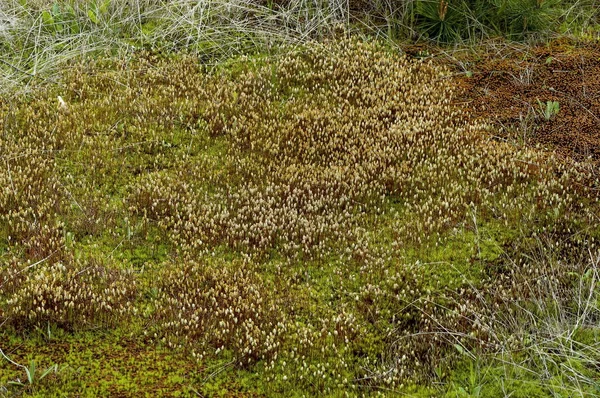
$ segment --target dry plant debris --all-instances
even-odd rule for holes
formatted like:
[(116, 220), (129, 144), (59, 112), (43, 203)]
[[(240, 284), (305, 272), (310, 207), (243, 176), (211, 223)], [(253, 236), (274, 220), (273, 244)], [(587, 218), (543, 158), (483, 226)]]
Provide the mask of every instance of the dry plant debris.
[[(531, 145), (540, 144), (564, 157), (573, 158), (580, 161), (590, 158), (597, 163), (600, 158), (600, 79), (600, 49), (596, 43), (571, 43), (567, 40), (559, 40), (546, 45), (528, 48), (500, 46), (495, 51), (491, 50), (470, 61), (472, 78), (461, 78), (460, 85), (465, 88), (464, 100), (469, 102), (473, 114), (505, 127), (508, 134), (526, 140)], [(541, 107), (549, 101), (558, 101), (561, 110), (549, 120), (544, 120)]]

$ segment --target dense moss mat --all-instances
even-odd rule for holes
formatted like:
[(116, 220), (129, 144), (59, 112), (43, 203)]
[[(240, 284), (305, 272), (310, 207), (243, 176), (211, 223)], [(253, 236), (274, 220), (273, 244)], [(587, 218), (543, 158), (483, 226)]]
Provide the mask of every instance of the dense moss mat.
[[(279, 57), (242, 57), (209, 71), (195, 57), (142, 55), (128, 61), (96, 60), (73, 66), (60, 85), (45, 88), (29, 99), (0, 103), (2, 170), (0, 174), (0, 324), (7, 343), (0, 347), (15, 363), (52, 370), (42, 379), (19, 386), (8, 381), (26, 380), (25, 369), (5, 359), (1, 364), (3, 393), (54, 395), (193, 395), (328, 396), (372, 394), (460, 394), (472, 366), (493, 368), (501, 353), (518, 362), (520, 353), (542, 347), (528, 325), (548, 326), (548, 318), (557, 317), (566, 331), (590, 326), (596, 314), (597, 181), (585, 164), (558, 162), (550, 154), (493, 140), (493, 127), (472, 120), (453, 103), (454, 89), (446, 69), (404, 57), (376, 43), (346, 40), (285, 50)], [(595, 359), (594, 339), (573, 352), (584, 353), (582, 370), (559, 386), (567, 392), (591, 386), (597, 371), (587, 369)], [(573, 309), (573, 295), (590, 287), (585, 314)], [(543, 385), (546, 375), (536, 370), (530, 382)]]
[(12, 359), (29, 367), (34, 363), (37, 368), (38, 379), (51, 365), (58, 364), (58, 367), (41, 380), (35, 379), (31, 386), (22, 370), (3, 361), (1, 384), (6, 386), (9, 381), (21, 380), (25, 383), (24, 387), (14, 385), (8, 389), (11, 393), (42, 397), (49, 396), (191, 396), (193, 385), (199, 381), (206, 370), (203, 366), (196, 364), (182, 355), (120, 335), (118, 332), (93, 332), (81, 333), (74, 336), (60, 333), (53, 335), (51, 331), (40, 329), (38, 333), (18, 338), (5, 334), (3, 337), (7, 343), (3, 348)]

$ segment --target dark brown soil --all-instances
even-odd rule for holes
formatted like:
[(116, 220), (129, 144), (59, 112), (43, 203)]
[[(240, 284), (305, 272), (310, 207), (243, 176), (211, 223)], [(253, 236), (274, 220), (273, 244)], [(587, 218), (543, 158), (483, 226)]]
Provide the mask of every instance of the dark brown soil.
[[(595, 164), (600, 163), (600, 43), (574, 43), (557, 41), (546, 45), (528, 48), (505, 45), (488, 47), (479, 54), (451, 55), (458, 83), (464, 90), (456, 100), (474, 115), (485, 119), (503, 128), (501, 138), (519, 139), (530, 145), (538, 144), (563, 156), (577, 160), (592, 159)], [(548, 120), (542, 114), (547, 101), (559, 101), (560, 111)]]

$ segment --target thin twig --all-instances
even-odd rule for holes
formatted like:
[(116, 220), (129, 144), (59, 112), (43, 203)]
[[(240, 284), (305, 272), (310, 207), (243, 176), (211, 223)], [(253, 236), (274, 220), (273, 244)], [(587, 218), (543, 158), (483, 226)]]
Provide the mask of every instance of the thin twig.
[(8, 361), (12, 364), (16, 366), (20, 367), (24, 369), (27, 369), (27, 367), (16, 362), (12, 360), (7, 356), (6, 355), (0, 347), (0, 354)]
[(31, 77), (35, 77), (35, 75), (25, 71), (10, 63), (4, 60), (0, 59), (0, 63), (1, 62), (6, 65), (23, 74), (27, 75)]

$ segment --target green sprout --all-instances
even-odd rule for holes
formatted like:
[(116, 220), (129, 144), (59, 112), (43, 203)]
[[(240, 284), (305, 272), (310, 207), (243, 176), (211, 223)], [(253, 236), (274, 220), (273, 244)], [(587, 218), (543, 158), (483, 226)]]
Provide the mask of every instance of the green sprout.
[(560, 109), (560, 106), (558, 101), (548, 101), (547, 100), (545, 104), (538, 99), (539, 109), (540, 107), (540, 112), (546, 122), (553, 118), (553, 116), (557, 115)]

